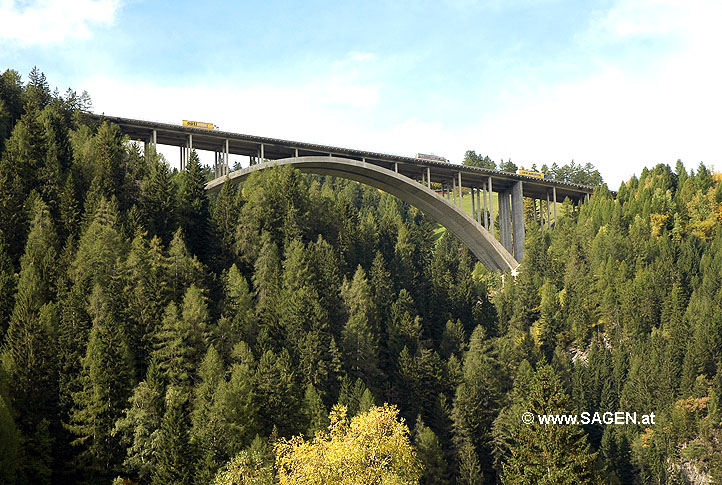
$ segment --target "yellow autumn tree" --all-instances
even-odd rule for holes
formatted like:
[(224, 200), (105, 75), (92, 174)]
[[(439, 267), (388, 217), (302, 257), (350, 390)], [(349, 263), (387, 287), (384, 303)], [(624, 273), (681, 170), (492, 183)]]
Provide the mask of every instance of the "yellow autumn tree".
[(414, 449), (409, 440), (409, 431), (402, 419), (398, 419), (397, 407), (386, 404), (380, 407), (373, 407), (367, 412), (348, 420), (345, 406), (335, 406), (330, 415), (331, 423), (327, 431), (318, 432), (311, 442), (299, 436), (279, 441), (275, 447), (278, 478), (282, 485), (303, 483), (310, 484), (418, 484), (422, 470)]

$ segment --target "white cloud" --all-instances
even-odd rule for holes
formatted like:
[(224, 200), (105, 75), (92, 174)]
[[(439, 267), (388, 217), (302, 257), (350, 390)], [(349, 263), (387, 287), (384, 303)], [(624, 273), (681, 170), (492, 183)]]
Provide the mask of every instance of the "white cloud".
[[(592, 68), (586, 76), (573, 80), (558, 81), (531, 87), (526, 83), (479, 123), (472, 147), (484, 147), (494, 158), (511, 156), (517, 164), (567, 163), (571, 160), (594, 163), (612, 187), (646, 167), (661, 163), (673, 164), (680, 157), (687, 167), (695, 167), (701, 161), (719, 168), (722, 164), (722, 147), (719, 143), (719, 114), (722, 110), (722, 67), (718, 60), (722, 34), (714, 23), (722, 17), (722, 3), (701, 1), (683, 2), (655, 2), (630, 0), (619, 2), (612, 8), (595, 19), (581, 43), (589, 50)], [(630, 62), (608, 52), (609, 46), (617, 44), (619, 54), (635, 52), (626, 50), (625, 41), (635, 45), (639, 37), (660, 41), (660, 48)], [(590, 38), (597, 45), (606, 47), (607, 52), (597, 55), (590, 44)]]
[[(80, 88), (88, 91), (91, 95), (96, 113), (104, 112), (110, 115), (180, 124), (181, 120), (188, 119), (211, 122), (219, 126), (222, 130), (323, 144), (373, 150), (380, 149), (374, 140), (383, 130), (374, 122), (382, 87), (381, 82), (364, 80), (355, 67), (355, 62), (366, 62), (374, 58), (366, 53), (361, 60), (353, 53), (347, 60), (352, 61), (343, 68), (336, 64), (330, 65), (328, 71), (309, 78), (295, 79), (288, 83), (277, 81), (250, 85), (239, 85), (216, 80), (213, 85), (159, 85), (135, 79), (124, 79), (103, 75), (89, 77), (79, 83)], [(174, 166), (178, 164), (178, 149), (160, 149)], [(209, 163), (213, 157), (209, 154), (201, 154), (202, 162)]]
[[(587, 75), (541, 82), (533, 76), (519, 76), (505, 85), (505, 90), (484, 93), (486, 100), (495, 100), (485, 112), (471, 102), (465, 109), (481, 112), (477, 121), (458, 124), (452, 111), (444, 119), (404, 117), (384, 84), (385, 60), (369, 53), (353, 52), (314, 75), (241, 86), (218, 80), (211, 85), (167, 86), (97, 75), (75, 85), (90, 92), (97, 110), (115, 115), (177, 123), (186, 118), (212, 122), (229, 131), (414, 156), (416, 152), (434, 153), (459, 162), (468, 148), (496, 159), (511, 157), (516, 164), (593, 162), (613, 188), (646, 166), (682, 159), (689, 168), (701, 161), (722, 168), (722, 147), (719, 143), (719, 115), (722, 111), (722, 65), (716, 61), (722, 36), (714, 22), (722, 16), (722, 2), (655, 2), (623, 0), (593, 19), (586, 35), (577, 40), (589, 58)], [(659, 50), (644, 50), (649, 57), (628, 61), (640, 37), (661, 40)], [(177, 164), (177, 150), (171, 150), (168, 157)]]
[(34, 1), (0, 0), (0, 19), (2, 19), (2, 29), (0, 29), (0, 43), (14, 42), (24, 47), (59, 43), (69, 38), (87, 39), (91, 37), (91, 26), (108, 26), (112, 24), (116, 13), (120, 5), (120, 0), (38, 0)]

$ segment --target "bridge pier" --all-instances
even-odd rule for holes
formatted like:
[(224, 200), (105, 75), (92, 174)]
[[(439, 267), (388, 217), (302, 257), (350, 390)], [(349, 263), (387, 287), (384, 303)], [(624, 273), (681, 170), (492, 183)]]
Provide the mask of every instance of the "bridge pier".
[(151, 130), (150, 136), (148, 141), (144, 143), (144, 155), (146, 159), (149, 157), (150, 153), (150, 145), (152, 145), (155, 151), (157, 143), (157, 132), (155, 129)]
[(472, 217), (474, 220), (478, 220), (477, 217), (476, 205), (475, 198), (475, 193), (476, 189), (472, 186), (470, 190), (471, 191), (472, 209)]
[(499, 209), (499, 223), (500, 241), (503, 247), (512, 254), (517, 261), (521, 261), (523, 257), (525, 236), (524, 217), (523, 194), (523, 186), (521, 181), (517, 181), (510, 189), (498, 193)]
[(521, 261), (523, 257), (525, 236), (524, 219), (523, 192), (522, 181), (518, 181), (513, 186), (511, 190), (511, 205), (513, 224), (513, 253), (514, 257), (517, 261)]
[(513, 250), (512, 246), (511, 233), (510, 202), (510, 191), (498, 192), (499, 220), (499, 231), (500, 241), (503, 247), (511, 254)]

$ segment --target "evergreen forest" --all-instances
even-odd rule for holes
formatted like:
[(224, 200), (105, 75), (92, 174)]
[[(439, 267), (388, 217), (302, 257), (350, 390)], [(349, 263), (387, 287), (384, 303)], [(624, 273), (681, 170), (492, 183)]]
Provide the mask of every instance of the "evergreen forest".
[[(186, 170), (173, 170), (163, 156), (124, 138), (117, 126), (89, 119), (92, 103), (86, 93), (52, 91), (44, 75), (35, 68), (25, 81), (14, 69), (0, 74), (0, 482), (11, 484), (91, 483), (96, 484), (396, 483), (423, 484), (722, 484), (722, 176), (703, 164), (658, 165), (630, 178), (612, 193), (602, 183), (588, 203), (562, 203), (552, 230), (541, 231), (528, 201), (525, 255), (517, 276), (489, 273), (462, 244), (417, 209), (381, 191), (346, 180), (276, 168), (255, 174), (239, 187), (227, 183), (216, 197), (208, 198), (203, 187), (211, 174), (192, 151)], [(524, 424), (521, 415), (586, 412), (655, 413), (655, 424)], [(571, 164), (546, 169), (568, 180), (603, 181), (594, 167)], [(493, 161), (468, 152), (466, 163), (488, 167)]]

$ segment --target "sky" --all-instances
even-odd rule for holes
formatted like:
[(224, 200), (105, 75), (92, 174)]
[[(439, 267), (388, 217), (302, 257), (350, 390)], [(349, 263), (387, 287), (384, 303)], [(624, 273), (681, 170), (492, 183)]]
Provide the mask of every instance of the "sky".
[[(0, 70), (15, 69), (26, 79), (34, 65), (44, 72), (52, 88), (88, 91), (96, 113), (181, 124), (182, 119), (211, 122), (227, 131), (404, 155), (429, 152), (459, 163), (467, 150), (529, 168), (534, 164), (593, 163), (613, 189), (645, 167), (682, 160), (689, 169), (701, 163), (722, 168), (722, 64), (719, 50), (722, 45), (722, 4), (719, 0), (651, 1), (640, 0), (578, 1), (545, 0), (321, 1), (208, 2), (119, 0), (0, 0)], [(178, 166), (178, 149), (164, 150), (171, 164)], [(213, 154), (202, 154), (203, 161), (212, 161)]]

